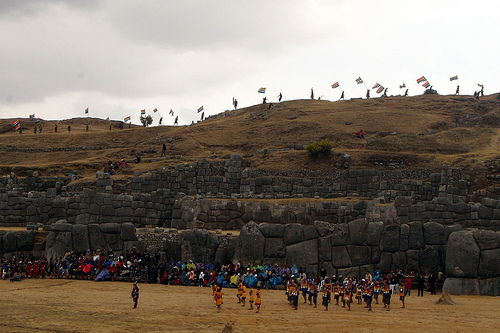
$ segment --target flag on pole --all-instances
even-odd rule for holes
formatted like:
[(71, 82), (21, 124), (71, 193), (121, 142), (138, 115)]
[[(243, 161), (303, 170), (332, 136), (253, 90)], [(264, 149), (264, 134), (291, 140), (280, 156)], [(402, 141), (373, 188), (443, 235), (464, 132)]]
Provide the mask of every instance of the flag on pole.
[(88, 114), (89, 113), (89, 109), (88, 106), (85, 110), (85, 114)]
[(454, 75), (456, 76), (450, 77), (450, 81), (458, 80), (458, 75)]
[(426, 88), (430, 87), (430, 84), (427, 80), (422, 86)]
[(340, 86), (338, 82), (336, 82), (330, 86), (334, 89), (339, 87)]
[(20, 123), (21, 122), (17, 119), (11, 124), (15, 127), (18, 126)]
[(169, 115), (170, 113), (173, 117), (174, 114), (174, 111), (171, 109), (170, 108)]
[(374, 89), (375, 89), (381, 86), (379, 83), (377, 83), (371, 88)]
[(362, 77), (358, 77), (356, 80), (357, 84), (361, 84), (365, 82), (360, 78)]
[(40, 118), (36, 118), (35, 123), (40, 123)]
[(422, 82), (427, 81), (427, 80), (423, 75), (421, 78), (417, 79), (417, 83), (420, 84)]
[(146, 113), (145, 109), (141, 110), (141, 115), (145, 115)]
[(258, 93), (265, 93), (266, 89), (267, 88), (260, 88), (258, 91)]
[(131, 120), (131, 116), (128, 116), (124, 118), (124, 122), (126, 122)]
[(152, 110), (154, 111), (152, 112), (156, 112), (155, 113), (159, 110), (156, 108)]
[(198, 108), (197, 111), (198, 113), (203, 111), (204, 109), (204, 107), (202, 106)]
[(29, 114), (29, 119), (32, 120), (34, 120), (35, 116), (35, 114), (31, 114), (30, 116)]
[(478, 82), (478, 87), (479, 85), (482, 89), (484, 86), (483, 84), (479, 84)]
[(376, 91), (377, 93), (381, 93), (384, 89), (384, 87), (380, 85), (379, 84), (379, 87)]

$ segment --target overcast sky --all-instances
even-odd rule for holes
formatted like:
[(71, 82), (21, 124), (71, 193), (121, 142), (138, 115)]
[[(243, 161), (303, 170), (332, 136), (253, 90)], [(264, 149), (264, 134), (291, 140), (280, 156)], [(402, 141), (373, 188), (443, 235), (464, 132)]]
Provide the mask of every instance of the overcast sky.
[[(152, 109), (158, 108), (166, 124), (173, 124), (173, 119), (167, 112), (172, 109), (182, 125), (198, 119), (197, 108), (204, 106), (205, 116), (219, 113), (232, 108), (232, 97), (238, 98), (240, 108), (261, 103), (263, 95), (257, 92), (260, 87), (267, 87), (266, 96), (272, 102), (281, 91), (284, 100), (309, 98), (312, 87), (316, 97), (336, 101), (344, 89), (346, 99), (366, 96), (366, 87), (354, 81), (360, 76), (369, 88), (378, 83), (387, 88), (389, 96), (405, 93), (399, 87), (404, 81), (411, 95), (421, 95), (425, 89), (415, 81), (424, 75), (440, 94), (453, 94), (458, 83), (449, 79), (458, 74), (462, 94), (472, 94), (484, 83), (485, 94), (500, 92), (497, 82), (499, 55), (500, 2), (492, 0), (471, 1), (449, 0), (392, 1), (344, 0), (239, 0), (155, 0), (142, 1), (122, 0), (6, 0), (0, 2), (0, 118), (28, 117), (32, 113), (44, 119), (64, 119), (84, 116), (84, 110), (89, 106), (90, 116), (120, 120), (130, 115), (133, 123), (138, 123), (141, 108), (153, 115)], [(332, 89), (331, 85), (338, 80), (340, 88)], [(372, 99), (379, 95), (372, 89)], [(154, 113), (155, 125), (160, 116)]]

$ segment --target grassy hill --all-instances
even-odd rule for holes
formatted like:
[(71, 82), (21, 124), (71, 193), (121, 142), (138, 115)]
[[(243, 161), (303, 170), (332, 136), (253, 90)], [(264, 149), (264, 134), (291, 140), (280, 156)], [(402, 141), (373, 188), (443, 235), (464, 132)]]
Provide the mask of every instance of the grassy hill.
[[(233, 111), (227, 111), (199, 123), (187, 126), (133, 127), (118, 130), (118, 122), (112, 122), (112, 130), (104, 119), (78, 118), (59, 121), (58, 132), (54, 133), (54, 121), (40, 121), (44, 132), (33, 134), (34, 123), (20, 118), (24, 130), (22, 134), (12, 131), (12, 119), (0, 119), (0, 175), (5, 175), (12, 171), (21, 176), (28, 170), (38, 170), (43, 175), (61, 175), (76, 170), (86, 178), (95, 176), (95, 171), (100, 170), (108, 159), (132, 161), (138, 152), (145, 163), (132, 164), (115, 177), (128, 178), (137, 170), (146, 171), (186, 162), (191, 163), (203, 157), (212, 159), (223, 158), (231, 153), (241, 154), (251, 161), (254, 169), (265, 169), (283, 172), (307, 168), (313, 170), (328, 171), (339, 167), (339, 154), (349, 154), (351, 158), (350, 168), (387, 168), (396, 166), (400, 168), (438, 168), (445, 164), (461, 167), (473, 166), (479, 170), (483, 161), (500, 157), (500, 101), (495, 93), (478, 101), (468, 96), (446, 96), (430, 95), (339, 101), (296, 100), (270, 106), (261, 104)], [(334, 142), (333, 154), (329, 159), (314, 160), (309, 157), (306, 150), (286, 149), (292, 145), (305, 145), (324, 138)], [(167, 158), (160, 158), (161, 144), (167, 143)], [(355, 133), (362, 128), (366, 135), (364, 140), (356, 138)], [(68, 125), (73, 126), (70, 134), (67, 130)], [(89, 122), (89, 133), (84, 129)]]

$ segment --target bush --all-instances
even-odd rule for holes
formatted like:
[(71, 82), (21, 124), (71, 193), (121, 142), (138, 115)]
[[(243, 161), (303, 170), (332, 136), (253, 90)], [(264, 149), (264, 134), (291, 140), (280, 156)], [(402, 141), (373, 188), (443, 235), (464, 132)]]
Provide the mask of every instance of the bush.
[(437, 90), (433, 89), (432, 90), (432, 85), (430, 88), (425, 90), (424, 93), (425, 94), (438, 94)]
[(318, 158), (325, 158), (330, 156), (331, 154), (331, 150), (333, 146), (333, 143), (326, 139), (322, 139), (307, 146), (306, 149), (309, 153), (311, 157)]
[(152, 124), (153, 120), (151, 115), (148, 115), (145, 117), (141, 115), (140, 120), (143, 126), (146, 127)]

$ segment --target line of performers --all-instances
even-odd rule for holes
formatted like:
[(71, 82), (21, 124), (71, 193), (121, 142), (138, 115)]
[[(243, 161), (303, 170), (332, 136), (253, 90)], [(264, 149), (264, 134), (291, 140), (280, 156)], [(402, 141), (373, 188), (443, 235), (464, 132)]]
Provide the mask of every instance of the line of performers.
[[(238, 289), (237, 293), (238, 303), (245, 307), (246, 303), (247, 295), (249, 296), (249, 310), (254, 310), (254, 303), (257, 310), (256, 313), (259, 313), (262, 301), (261, 300), (261, 296), (262, 292), (260, 286), (256, 286), (256, 290), (251, 286), (247, 288), (241, 281), (238, 284)], [(224, 293), (221, 287), (216, 284), (212, 286), (214, 300), (219, 313), (221, 311), (221, 307), (223, 303), (223, 297)]]
[[(322, 295), (322, 304), (327, 312), (328, 307), (331, 302), (331, 295), (333, 294), (336, 306), (342, 303), (342, 307), (349, 311), (351, 310), (351, 304), (355, 301), (359, 304), (365, 303), (365, 308), (372, 312), (372, 301), (375, 300), (375, 304), (379, 304), (378, 299), (380, 294), (382, 294), (382, 301), (387, 311), (390, 311), (392, 291), (387, 281), (381, 282), (361, 279), (360, 282), (352, 278), (347, 278), (341, 281), (336, 279), (332, 280), (328, 278), (324, 280), (320, 281), (314, 279), (300, 278), (297, 283), (293, 277), (287, 282), (286, 289), (286, 295), (289, 302), (292, 306), (294, 310), (298, 309), (299, 298), (301, 293), (305, 303), (309, 302), (309, 305), (313, 305), (317, 309), (317, 302), (318, 294)], [(405, 287), (400, 285), (397, 291), (403, 308), (405, 308)]]

